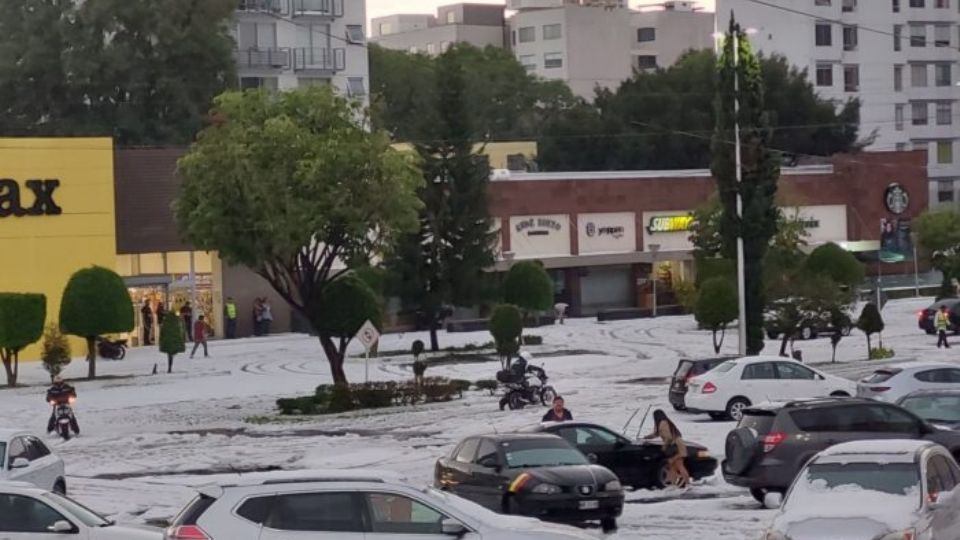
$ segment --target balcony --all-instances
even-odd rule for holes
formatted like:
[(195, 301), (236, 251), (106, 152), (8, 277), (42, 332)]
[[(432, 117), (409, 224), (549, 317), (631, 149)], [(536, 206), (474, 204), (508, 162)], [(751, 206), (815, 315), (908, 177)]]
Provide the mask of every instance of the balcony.
[(255, 13), (282, 14), (288, 13), (285, 7), (287, 5), (286, 0), (238, 0), (238, 12)]
[(252, 49), (238, 50), (234, 51), (235, 60), (239, 69), (249, 68), (258, 69), (289, 69), (291, 65), (291, 52), (289, 48), (250, 48)]
[(343, 71), (345, 68), (345, 62), (346, 52), (344, 48), (298, 48), (294, 50), (294, 71)]
[(295, 17), (310, 16), (315, 16), (335, 18), (344, 16), (344, 0), (292, 0), (292, 14)]

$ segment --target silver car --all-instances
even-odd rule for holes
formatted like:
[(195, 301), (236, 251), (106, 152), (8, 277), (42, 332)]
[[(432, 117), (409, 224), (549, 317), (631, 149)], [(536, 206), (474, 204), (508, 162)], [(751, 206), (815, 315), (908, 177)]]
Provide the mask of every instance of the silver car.
[(872, 374), (859, 381), (857, 388), (857, 396), (869, 398), (894, 403), (902, 397), (914, 391), (939, 389), (956, 388), (960, 389), (960, 365), (942, 362), (912, 362), (892, 365), (879, 368)]
[(26, 482), (40, 488), (62, 494), (66, 494), (67, 489), (63, 462), (61, 458), (54, 454), (39, 437), (24, 431), (5, 429), (0, 429), (0, 481)]

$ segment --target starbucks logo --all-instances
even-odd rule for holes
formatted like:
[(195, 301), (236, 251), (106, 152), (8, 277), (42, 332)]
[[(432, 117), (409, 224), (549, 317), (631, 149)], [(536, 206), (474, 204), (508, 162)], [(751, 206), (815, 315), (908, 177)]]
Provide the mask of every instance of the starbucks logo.
[(587, 236), (590, 237), (594, 237), (596, 234), (597, 229), (596, 224), (592, 222), (588, 222), (586, 225), (585, 230)]
[(885, 203), (886, 207), (891, 213), (899, 215), (907, 210), (909, 203), (909, 194), (899, 183), (891, 183), (887, 188), (885, 192)]

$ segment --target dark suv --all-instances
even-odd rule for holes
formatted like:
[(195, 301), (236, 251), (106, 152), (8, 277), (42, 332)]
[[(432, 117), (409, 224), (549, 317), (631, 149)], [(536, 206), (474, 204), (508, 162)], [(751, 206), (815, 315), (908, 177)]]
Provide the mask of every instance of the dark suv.
[(931, 335), (936, 334), (934, 317), (944, 306), (948, 308), (948, 315), (951, 329), (956, 333), (960, 333), (960, 300), (953, 298), (946, 298), (937, 301), (926, 308), (918, 312), (918, 327), (922, 330)]
[(669, 393), (668, 397), (669, 401), (675, 410), (680, 411), (686, 410), (685, 400), (685, 396), (687, 392), (687, 382), (692, 378), (703, 374), (711, 370), (721, 363), (737, 358), (733, 356), (720, 357), (703, 359), (683, 359), (679, 361), (676, 369), (670, 381)]
[(726, 440), (726, 458), (722, 464), (723, 476), (729, 484), (749, 488), (753, 497), (762, 502), (766, 493), (772, 491), (785, 492), (807, 461), (820, 451), (839, 443), (860, 440), (889, 439), (925, 439), (941, 444), (955, 456), (960, 455), (960, 433), (938, 429), (898, 406), (861, 398), (823, 398), (772, 404), (745, 409), (738, 427), (729, 433)]

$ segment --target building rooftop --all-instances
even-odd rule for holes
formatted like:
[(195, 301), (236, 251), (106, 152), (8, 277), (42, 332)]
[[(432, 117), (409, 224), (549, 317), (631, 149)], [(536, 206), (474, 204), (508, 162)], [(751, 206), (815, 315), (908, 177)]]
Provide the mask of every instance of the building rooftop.
[[(574, 180), (636, 180), (643, 179), (712, 177), (712, 172), (708, 169), (665, 170), (607, 171), (553, 172), (520, 172), (503, 169), (494, 169), (491, 176), (491, 181), (543, 181)], [(832, 164), (825, 165), (809, 165), (781, 168), (781, 175), (785, 176), (804, 175), (830, 175), (834, 173), (834, 168)]]

